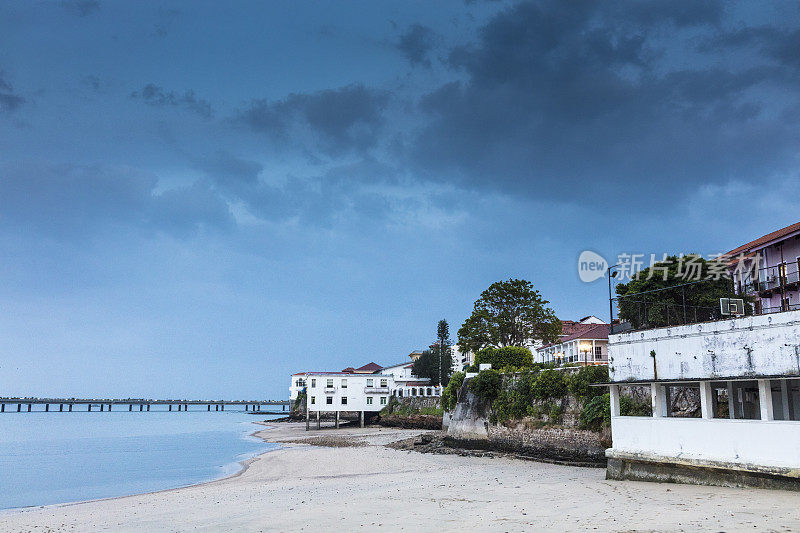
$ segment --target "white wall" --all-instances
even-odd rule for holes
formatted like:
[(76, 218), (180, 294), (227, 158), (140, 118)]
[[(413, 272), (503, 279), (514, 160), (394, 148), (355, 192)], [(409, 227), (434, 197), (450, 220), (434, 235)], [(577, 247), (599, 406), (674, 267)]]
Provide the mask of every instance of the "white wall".
[(653, 359), (650, 354), (653, 349), (656, 353), (657, 379), (707, 379), (717, 377), (743, 377), (761, 375), (800, 375), (800, 310), (769, 315), (753, 316), (721, 321), (616, 334), (609, 337), (610, 377), (612, 381), (651, 380), (655, 378)]
[[(340, 374), (330, 375), (309, 373), (306, 379), (307, 386), (308, 408), (310, 412), (357, 411), (377, 412), (387, 405), (391, 390), (394, 386), (394, 381), (391, 375), (375, 374)], [(333, 388), (328, 391), (326, 386), (328, 379), (333, 379)], [(373, 381), (373, 387), (366, 387), (368, 379)], [(380, 388), (381, 380), (386, 380), (386, 387)], [(332, 397), (332, 404), (327, 404), (326, 397)], [(347, 397), (347, 404), (342, 404), (341, 397)], [(372, 398), (372, 404), (367, 404), (367, 397)], [(342, 387), (342, 380), (346, 380), (346, 387)], [(310, 403), (313, 396), (316, 403)], [(385, 398), (385, 403), (381, 403), (381, 398)]]
[(652, 454), (676, 458), (727, 462), (752, 465), (797, 468), (800, 464), (800, 422), (687, 418), (647, 417), (619, 417), (612, 417), (613, 451)]

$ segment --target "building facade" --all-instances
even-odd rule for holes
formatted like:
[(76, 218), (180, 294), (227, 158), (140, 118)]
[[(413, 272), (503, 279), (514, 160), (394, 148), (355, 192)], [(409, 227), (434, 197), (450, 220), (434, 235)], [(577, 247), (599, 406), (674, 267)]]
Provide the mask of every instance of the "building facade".
[(766, 235), (732, 250), (725, 255), (729, 260), (729, 268), (738, 293), (748, 295), (753, 299), (754, 314), (761, 314), (800, 309), (800, 223), (797, 223)]
[(534, 352), (534, 362), (546, 364), (553, 363), (557, 365), (571, 364), (590, 365), (608, 365), (608, 344), (609, 326), (603, 322), (597, 323), (593, 321), (588, 323), (578, 322), (571, 322), (562, 326), (567, 334), (562, 336), (558, 342), (540, 347)]

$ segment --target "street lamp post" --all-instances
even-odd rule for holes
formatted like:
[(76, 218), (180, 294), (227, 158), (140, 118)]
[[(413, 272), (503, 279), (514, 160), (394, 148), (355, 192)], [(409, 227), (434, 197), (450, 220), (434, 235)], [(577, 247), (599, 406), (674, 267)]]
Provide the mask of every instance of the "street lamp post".
[(609, 305), (609, 328), (613, 331), (613, 309), (612, 290), (611, 281), (612, 277), (616, 277), (618, 273), (617, 271), (612, 272), (612, 269), (622, 265), (620, 264), (622, 263), (609, 266), (607, 270), (608, 283)]
[(580, 350), (582, 354), (583, 352), (583, 358), (584, 366), (588, 366), (588, 355), (590, 347), (590, 346), (587, 342), (584, 342), (580, 343)]

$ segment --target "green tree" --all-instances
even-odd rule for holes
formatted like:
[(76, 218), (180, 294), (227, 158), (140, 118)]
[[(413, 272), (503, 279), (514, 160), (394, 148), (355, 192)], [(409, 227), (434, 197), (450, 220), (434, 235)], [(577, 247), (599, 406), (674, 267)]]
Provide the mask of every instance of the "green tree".
[(470, 351), (475, 353), (486, 347), (522, 346), (537, 340), (547, 343), (556, 341), (561, 331), (561, 324), (552, 309), (548, 307), (549, 301), (543, 299), (530, 282), (518, 279), (510, 279), (506, 281), (495, 282), (483, 292), (474, 305), (474, 310), (458, 331), (459, 346), (462, 352)]
[[(620, 320), (629, 322), (635, 328), (647, 326), (657, 327), (709, 320), (713, 319), (719, 311), (719, 298), (748, 298), (742, 295), (736, 295), (725, 265), (716, 260), (708, 261), (696, 254), (689, 254), (682, 257), (671, 256), (639, 272), (638, 279), (634, 278), (627, 283), (617, 285), (616, 290)], [(702, 279), (702, 282), (689, 285), (685, 284)]]
[(413, 365), (413, 373), (417, 376), (430, 379), (432, 385), (447, 385), (452, 371), (452, 353), (451, 346), (452, 342), (449, 337), (449, 326), (446, 320), (439, 320), (437, 327), (437, 341), (416, 360)]
[(439, 364), (439, 383), (446, 386), (449, 381), (452, 370), (452, 350), (451, 348), (452, 342), (449, 336), (449, 325), (447, 321), (443, 319), (437, 324), (437, 342), (433, 350), (437, 353)]
[(425, 350), (413, 364), (412, 373), (417, 377), (430, 379), (432, 385), (438, 385), (439, 383), (440, 372), (439, 367), (440, 363), (438, 353), (435, 353), (431, 350)]

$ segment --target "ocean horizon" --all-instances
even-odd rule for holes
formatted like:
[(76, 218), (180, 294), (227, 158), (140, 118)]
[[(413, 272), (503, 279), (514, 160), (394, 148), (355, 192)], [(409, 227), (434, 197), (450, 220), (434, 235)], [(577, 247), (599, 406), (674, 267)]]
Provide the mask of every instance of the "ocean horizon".
[(277, 447), (251, 435), (263, 427), (253, 422), (277, 418), (269, 415), (254, 416), (238, 411), (141, 412), (114, 411), (110, 412), (30, 413), (6, 413), (0, 416), (0, 503), (0, 509), (48, 505), (122, 496), (176, 488), (219, 479), (235, 473), (241, 468), (240, 462)]

